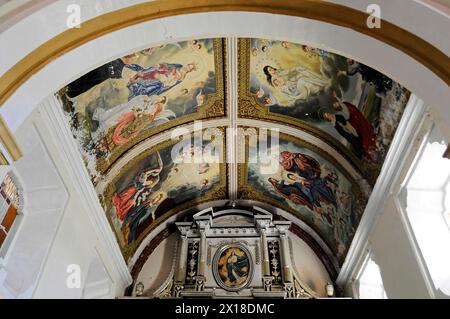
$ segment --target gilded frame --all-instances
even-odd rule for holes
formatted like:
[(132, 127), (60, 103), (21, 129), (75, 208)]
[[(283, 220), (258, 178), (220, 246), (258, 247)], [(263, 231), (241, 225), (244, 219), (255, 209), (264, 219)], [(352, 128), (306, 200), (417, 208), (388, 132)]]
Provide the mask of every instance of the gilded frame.
[[(216, 251), (212, 262), (213, 274), (215, 280), (218, 285), (222, 288), (228, 291), (235, 292), (241, 291), (249, 286), (253, 279), (254, 269), (255, 265), (253, 261), (253, 257), (250, 251), (244, 244), (238, 243), (229, 243), (223, 245)], [(249, 269), (247, 278), (245, 282), (237, 287), (228, 287), (222, 280), (219, 273), (218, 267), (218, 263), (221, 256), (226, 250), (231, 248), (239, 248), (245, 253), (248, 258), (249, 262)]]
[(373, 187), (381, 170), (382, 164), (375, 164), (365, 160), (360, 159), (349, 149), (343, 145), (333, 136), (321, 130), (316, 128), (304, 121), (286, 115), (270, 112), (269, 106), (264, 106), (259, 104), (255, 93), (250, 92), (250, 60), (251, 56), (250, 43), (251, 39), (247, 38), (240, 38), (238, 45), (238, 93), (238, 117), (261, 120), (269, 122), (283, 124), (307, 132), (312, 135), (321, 139), (335, 149), (354, 166), (354, 168), (362, 174)]
[[(248, 160), (249, 152), (248, 143), (249, 137), (245, 136), (245, 142), (238, 147), (240, 147), (239, 151), (241, 152), (243, 147), (245, 154), (245, 163), (238, 163), (238, 199), (254, 200), (262, 202), (266, 204), (274, 206), (292, 214), (310, 226), (322, 239), (327, 245), (332, 252), (336, 253), (335, 249), (333, 249), (333, 245), (329, 242), (319, 229), (298, 212), (289, 206), (280, 204), (280, 202), (273, 198), (271, 198), (253, 190), (253, 189), (248, 182)], [(355, 205), (353, 211), (358, 214), (359, 223), (362, 217), (363, 212), (368, 199), (362, 192), (356, 180), (329, 154), (320, 148), (301, 139), (284, 133), (279, 134), (280, 139), (293, 143), (299, 146), (304, 147), (316, 153), (336, 167), (341, 174), (350, 182)], [(346, 252), (350, 245), (351, 241), (346, 249)]]
[[(136, 145), (145, 140), (153, 136), (178, 126), (183, 125), (198, 120), (221, 118), (225, 118), (228, 112), (225, 97), (227, 78), (226, 71), (226, 42), (224, 38), (213, 38), (215, 74), (216, 92), (208, 97), (207, 101), (192, 114), (185, 115), (165, 123), (163, 123), (147, 130), (133, 139), (122, 145), (117, 147), (108, 159), (96, 158), (96, 168), (99, 173), (103, 175), (107, 174), (111, 167), (115, 164), (117, 160)], [(64, 96), (64, 88), (57, 93), (64, 103), (69, 103)]]
[(131, 257), (142, 242), (155, 228), (172, 216), (193, 206), (206, 202), (228, 198), (229, 191), (228, 190), (228, 164), (226, 164), (226, 129), (224, 127), (219, 128), (222, 133), (222, 161), (219, 165), (219, 174), (220, 182), (217, 184), (202, 197), (198, 197), (192, 200), (180, 204), (168, 211), (161, 217), (154, 222), (130, 245), (125, 245), (120, 239), (121, 234), (119, 234), (113, 223), (109, 214), (112, 207), (112, 197), (115, 191), (115, 187), (117, 183), (124, 174), (139, 161), (148, 156), (167, 147), (175, 145), (180, 140), (167, 140), (156, 145), (134, 157), (132, 161), (128, 162), (107, 186), (104, 191), (103, 195), (99, 195), (101, 204), (108, 221), (115, 234), (118, 243), (125, 260)]

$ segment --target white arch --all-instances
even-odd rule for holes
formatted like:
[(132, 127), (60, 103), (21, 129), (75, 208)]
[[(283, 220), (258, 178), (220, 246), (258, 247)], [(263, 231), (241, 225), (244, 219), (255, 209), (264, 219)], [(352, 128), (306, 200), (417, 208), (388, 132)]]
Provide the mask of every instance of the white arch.
[[(373, 67), (390, 76), (401, 83), (430, 105), (439, 116), (442, 123), (450, 123), (450, 113), (447, 109), (450, 96), (448, 85), (428, 69), (404, 53), (384, 43), (352, 30), (334, 25), (309, 19), (272, 14), (241, 12), (214, 12), (183, 15), (149, 21), (110, 33), (71, 51), (49, 64), (22, 85), (6, 102), (0, 110), (11, 129), (15, 131), (36, 105), (49, 95), (86, 72), (110, 60), (132, 51), (160, 43), (177, 41), (182, 39), (227, 36), (256, 37), (282, 39), (294, 42), (308, 43), (355, 59)], [(0, 35), (0, 41), (8, 44), (0, 57), (0, 72), (4, 72), (26, 54), (44, 41), (65, 30), (64, 22), (66, 15), (63, 4), (69, 2), (64, 0), (41, 9), (38, 14), (56, 15), (61, 16), (62, 22), (58, 19), (53, 23), (43, 26), (42, 36), (38, 35), (31, 40), (29, 31), (36, 28), (31, 24), (34, 14), (20, 23)], [(88, 7), (82, 18), (88, 19), (105, 12), (125, 6), (123, 0), (110, 1), (104, 9)], [(445, 52), (449, 52), (448, 42), (434, 37), (432, 42), (439, 45)], [(449, 20), (442, 21), (442, 16), (435, 11), (438, 27), (449, 28)], [(423, 13), (417, 17), (425, 16), (425, 21), (430, 21), (429, 9), (423, 5)], [(127, 1), (128, 6), (142, 1)], [(450, 130), (446, 125), (441, 125), (445, 131)], [(385, 8), (391, 7), (384, 1)], [(13, 39), (11, 32), (15, 32)]]

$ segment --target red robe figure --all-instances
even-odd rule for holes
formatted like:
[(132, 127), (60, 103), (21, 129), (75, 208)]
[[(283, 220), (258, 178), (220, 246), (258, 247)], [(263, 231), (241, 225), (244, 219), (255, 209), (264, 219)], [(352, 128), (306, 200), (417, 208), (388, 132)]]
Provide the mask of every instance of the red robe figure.
[(321, 171), (320, 165), (315, 159), (308, 155), (299, 153), (292, 153), (287, 151), (283, 151), (280, 155), (280, 163), (286, 171), (293, 172), (302, 177), (306, 179), (314, 179), (320, 177)]
[(152, 169), (142, 172), (134, 183), (119, 194), (120, 193), (115, 193), (112, 198), (113, 203), (115, 207), (117, 215), (121, 221), (123, 221), (131, 209), (140, 205), (145, 201), (147, 196), (150, 194), (151, 190), (159, 181), (159, 174), (162, 167), (156, 169)]
[(364, 116), (359, 110), (356, 106), (348, 102), (344, 102), (340, 100), (336, 96), (337, 102), (333, 103), (333, 108), (337, 111), (341, 111), (347, 109), (349, 118), (347, 119), (350, 124), (354, 127), (357, 133), (362, 146), (364, 152), (364, 156), (370, 160), (375, 160), (376, 150), (377, 150), (376, 143), (376, 135), (374, 129), (372, 125)]

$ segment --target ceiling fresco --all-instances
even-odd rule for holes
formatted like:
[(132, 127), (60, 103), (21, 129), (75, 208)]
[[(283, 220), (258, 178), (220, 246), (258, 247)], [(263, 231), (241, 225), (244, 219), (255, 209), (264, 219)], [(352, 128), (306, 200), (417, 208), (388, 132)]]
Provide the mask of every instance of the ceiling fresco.
[(217, 134), (207, 137), (206, 133), (200, 141), (197, 137), (188, 136), (179, 141), (167, 141), (157, 145), (139, 155), (127, 164), (108, 186), (104, 193), (102, 202), (110, 222), (116, 233), (119, 243), (126, 258), (130, 257), (147, 233), (173, 214), (192, 205), (207, 201), (222, 199), (227, 197), (226, 167), (223, 150), (225, 136), (223, 128)]
[(361, 193), (358, 185), (334, 159), (315, 146), (286, 134), (280, 134), (278, 143), (274, 146), (269, 144), (267, 151), (276, 160), (278, 165), (266, 164), (258, 158), (260, 154), (257, 149), (260, 144), (258, 139), (246, 138), (246, 161), (239, 166), (239, 198), (256, 200), (277, 206), (294, 214), (313, 228), (326, 242), (342, 263), (362, 214), (366, 199)]
[(92, 178), (94, 182), (125, 152), (139, 142), (161, 131), (196, 120), (225, 116), (224, 96), (223, 49), (222, 39), (203, 39), (167, 44), (145, 49), (114, 60), (88, 73), (71, 83), (60, 92), (66, 113), (70, 119), (72, 131), (78, 140)]
[(241, 117), (262, 119), (279, 122), (297, 127), (320, 137), (350, 159), (369, 182), (374, 185), (404, 109), (409, 97), (409, 92), (386, 76), (354, 60), (316, 48), (284, 41), (271, 41), (263, 39), (239, 39), (239, 58), (240, 88), (239, 113)]
[[(375, 183), (410, 95), (407, 90), (384, 75), (358, 62), (323, 50), (300, 44), (260, 39), (217, 39), (192, 40), (150, 47), (111, 61), (87, 73), (58, 92), (67, 123), (75, 138), (94, 187), (126, 260), (130, 260), (139, 245), (150, 232), (170, 217), (196, 204), (219, 199), (256, 200), (282, 209), (303, 221), (319, 236), (332, 253), (338, 265), (342, 265), (360, 221), (372, 187)], [(263, 126), (269, 128), (280, 127), (278, 146), (269, 142), (270, 159), (277, 169), (267, 170), (266, 164), (254, 157), (261, 141), (227, 131), (231, 128), (253, 128), (258, 134)], [(231, 153), (242, 157), (237, 165), (230, 165)], [(203, 120), (204, 128), (194, 129), (197, 120)], [(173, 138), (178, 129), (182, 129), (182, 138)], [(233, 67), (228, 58), (236, 58), (237, 68)], [(235, 52), (227, 52), (228, 48), (234, 48)], [(226, 81), (237, 78), (236, 83)]]

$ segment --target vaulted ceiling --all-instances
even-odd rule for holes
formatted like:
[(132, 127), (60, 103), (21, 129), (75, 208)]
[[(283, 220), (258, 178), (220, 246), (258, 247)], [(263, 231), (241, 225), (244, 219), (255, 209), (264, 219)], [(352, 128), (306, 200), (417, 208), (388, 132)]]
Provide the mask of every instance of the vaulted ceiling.
[(375, 184), (409, 96), (409, 92), (391, 79), (361, 63), (336, 54), (302, 44), (262, 39), (217, 38), (160, 44), (128, 54), (91, 71), (58, 92), (70, 127), (78, 144), (93, 184), (125, 258), (131, 257), (146, 236), (169, 217), (197, 204), (220, 199), (256, 200), (280, 208), (298, 218), (314, 230), (342, 264), (359, 223), (372, 188)]

